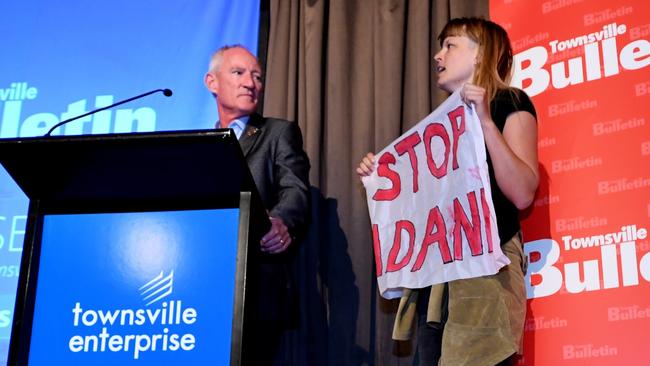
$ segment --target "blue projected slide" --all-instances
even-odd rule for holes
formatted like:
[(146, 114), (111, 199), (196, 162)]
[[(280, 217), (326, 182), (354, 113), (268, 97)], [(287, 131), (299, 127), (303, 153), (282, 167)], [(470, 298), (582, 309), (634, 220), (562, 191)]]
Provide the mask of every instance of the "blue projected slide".
[[(171, 88), (174, 94), (169, 99), (158, 93), (70, 123), (52, 134), (59, 135), (198, 129), (211, 128), (216, 120), (216, 110), (213, 98), (203, 85), (203, 78), (212, 52), (222, 45), (239, 43), (256, 52), (259, 18), (259, 0), (165, 1), (146, 1), (116, 0), (105, 2), (76, 0), (57, 2), (41, 0), (3, 2), (0, 8), (0, 22), (5, 30), (0, 38), (0, 138), (26, 137), (43, 135), (54, 124), (64, 119), (158, 88)], [(0, 166), (0, 364), (6, 361), (27, 209), (27, 199)]]
[(177, 364), (196, 365), (229, 363), (239, 214), (239, 209), (205, 210), (106, 214), (45, 215), (29, 360), (29, 365), (148, 365)]

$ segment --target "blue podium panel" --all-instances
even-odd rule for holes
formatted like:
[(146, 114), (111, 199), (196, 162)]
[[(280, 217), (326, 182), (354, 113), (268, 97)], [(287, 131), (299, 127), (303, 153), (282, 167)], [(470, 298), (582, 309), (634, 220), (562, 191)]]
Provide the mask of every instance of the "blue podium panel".
[(237, 253), (239, 209), (216, 209), (179, 211), (97, 214), (44, 215), (41, 247), (29, 357), (29, 365), (177, 365), (228, 364), (230, 356), (234, 291)]

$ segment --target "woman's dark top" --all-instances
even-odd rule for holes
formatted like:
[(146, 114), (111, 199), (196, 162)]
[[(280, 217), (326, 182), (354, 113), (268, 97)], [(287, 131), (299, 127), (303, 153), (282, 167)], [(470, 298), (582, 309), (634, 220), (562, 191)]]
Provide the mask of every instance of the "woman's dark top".
[[(511, 239), (520, 229), (517, 207), (505, 196), (497, 184), (490, 156), (488, 151), (487, 160), (489, 171), (492, 197), (498, 224), (498, 230), (501, 244), (503, 244)], [(535, 109), (529, 97), (521, 90), (515, 88), (507, 90), (499, 90), (490, 104), (491, 117), (502, 134), (508, 116), (512, 113), (519, 111), (527, 111), (537, 118)]]

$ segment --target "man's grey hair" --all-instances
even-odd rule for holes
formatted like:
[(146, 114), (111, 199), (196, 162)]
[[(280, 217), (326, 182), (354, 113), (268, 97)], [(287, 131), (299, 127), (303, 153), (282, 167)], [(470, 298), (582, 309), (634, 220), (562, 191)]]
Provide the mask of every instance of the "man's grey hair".
[(227, 50), (235, 48), (240, 48), (250, 52), (246, 47), (240, 44), (235, 44), (231, 45), (226, 45), (221, 47), (212, 54), (211, 59), (209, 64), (209, 68), (208, 73), (216, 73), (219, 69), (221, 65), (223, 59), (223, 55)]

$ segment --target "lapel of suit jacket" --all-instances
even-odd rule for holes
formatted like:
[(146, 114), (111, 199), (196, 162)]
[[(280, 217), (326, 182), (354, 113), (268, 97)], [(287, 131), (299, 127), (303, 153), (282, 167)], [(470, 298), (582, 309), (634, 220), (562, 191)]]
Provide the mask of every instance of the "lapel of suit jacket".
[(262, 131), (264, 127), (264, 118), (254, 112), (250, 117), (245, 129), (241, 136), (239, 140), (240, 146), (242, 150), (244, 156), (247, 156), (249, 152), (256, 142), (261, 135)]

